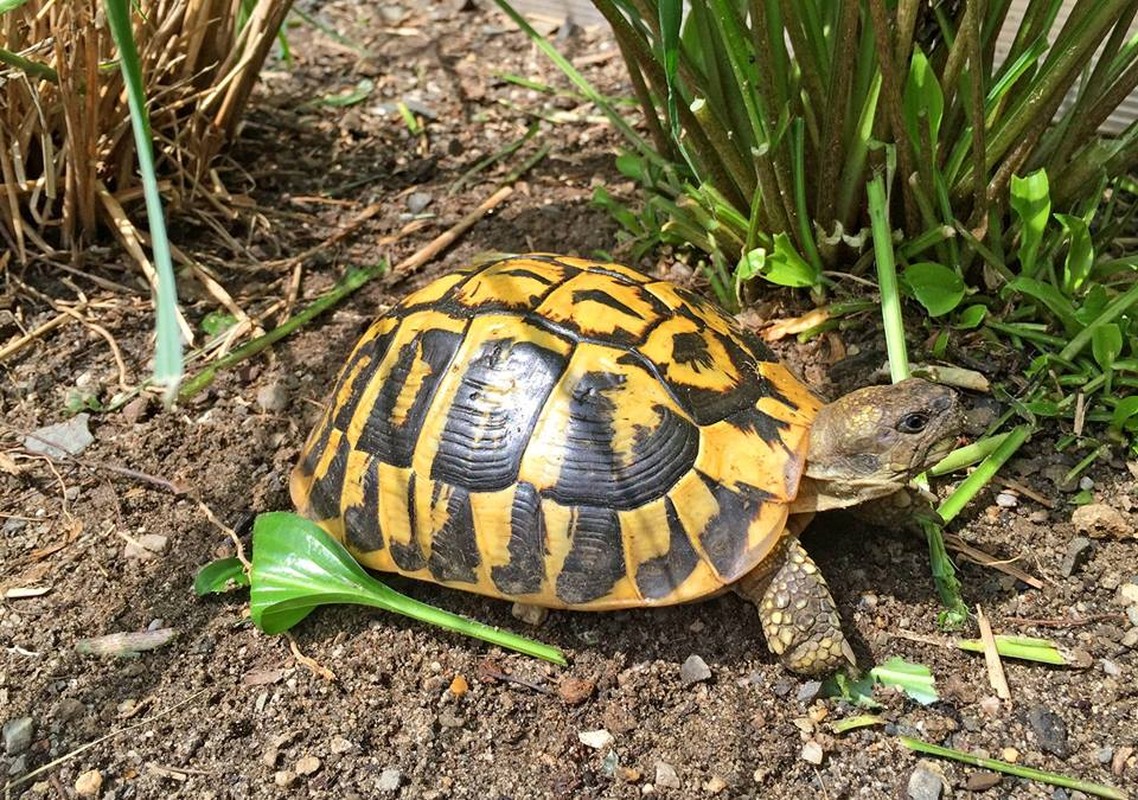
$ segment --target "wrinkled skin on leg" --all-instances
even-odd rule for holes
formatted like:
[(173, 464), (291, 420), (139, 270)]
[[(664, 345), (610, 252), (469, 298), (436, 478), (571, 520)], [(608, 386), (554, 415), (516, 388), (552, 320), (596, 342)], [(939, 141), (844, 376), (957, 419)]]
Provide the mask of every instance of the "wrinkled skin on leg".
[(777, 553), (751, 573), (741, 579), (736, 586), (737, 592), (757, 606), (768, 645), (787, 669), (803, 675), (820, 676), (829, 674), (848, 664), (855, 664), (854, 655), (841, 629), (841, 622), (835, 602), (821, 573), (796, 537), (788, 536)]

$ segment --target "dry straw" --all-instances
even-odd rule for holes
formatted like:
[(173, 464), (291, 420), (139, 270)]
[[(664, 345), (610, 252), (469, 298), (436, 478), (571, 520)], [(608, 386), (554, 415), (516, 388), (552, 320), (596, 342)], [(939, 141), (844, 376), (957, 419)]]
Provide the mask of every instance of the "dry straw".
[[(122, 209), (141, 197), (126, 97), (113, 40), (98, 0), (30, 0), (0, 14), (0, 230), (21, 262), (33, 251), (45, 253), (61, 247), (75, 253), (104, 227), (130, 242), (138, 239)], [(207, 178), (212, 159), (232, 140), (262, 64), (292, 0), (143, 0), (132, 3), (132, 26), (142, 65), (159, 173), (165, 199), (172, 209), (193, 202), (195, 194), (214, 191)]]

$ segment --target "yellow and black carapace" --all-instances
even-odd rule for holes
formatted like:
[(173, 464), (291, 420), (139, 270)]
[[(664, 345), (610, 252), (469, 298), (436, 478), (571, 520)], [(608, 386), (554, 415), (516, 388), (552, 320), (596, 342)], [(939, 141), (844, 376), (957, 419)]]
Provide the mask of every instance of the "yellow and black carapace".
[[(802, 672), (828, 669), (848, 654), (828, 592), (795, 539), (807, 516), (788, 526), (788, 516), (868, 499), (866, 494), (830, 501), (829, 478), (804, 478), (821, 402), (777, 361), (765, 345), (718, 308), (683, 289), (620, 265), (537, 254), (511, 257), (446, 276), (413, 293), (373, 324), (349, 356), (322, 419), (311, 435), (291, 479), (295, 505), (339, 539), (367, 567), (543, 607), (601, 610), (687, 602), (739, 583), (755, 595), (768, 632), (806, 624), (801, 614), (779, 625), (778, 599), (763, 613), (763, 594), (793, 578), (804, 583), (813, 614), (833, 616), (830, 627), (802, 633), (811, 649), (787, 661)], [(952, 392), (934, 387), (906, 400), (910, 423), (956, 407)], [(936, 426), (920, 454), (921, 466), (947, 433)], [(861, 403), (828, 428), (838, 429), (863, 410)], [(892, 473), (887, 488), (869, 493), (876, 497), (898, 489)], [(819, 450), (819, 469), (829, 457)]]

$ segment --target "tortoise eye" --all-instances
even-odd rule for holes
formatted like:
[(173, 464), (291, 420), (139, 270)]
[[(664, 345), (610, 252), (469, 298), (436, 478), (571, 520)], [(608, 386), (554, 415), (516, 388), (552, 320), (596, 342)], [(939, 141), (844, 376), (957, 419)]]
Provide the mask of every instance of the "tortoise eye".
[(916, 434), (922, 432), (928, 424), (929, 418), (927, 414), (923, 412), (913, 412), (902, 417), (898, 423), (897, 430), (903, 433), (910, 434)]

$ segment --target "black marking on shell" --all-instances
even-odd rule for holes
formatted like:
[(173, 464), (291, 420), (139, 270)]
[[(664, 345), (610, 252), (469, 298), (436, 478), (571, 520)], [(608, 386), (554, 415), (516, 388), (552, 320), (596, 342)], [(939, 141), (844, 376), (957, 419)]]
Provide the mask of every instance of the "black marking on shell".
[[(340, 435), (334, 455), (325, 472), (313, 482), (309, 495), (309, 501), (313, 517), (317, 519), (338, 519), (341, 513), (340, 506), (343, 485), (346, 474), (347, 461), (351, 448), (347, 438)], [(324, 453), (329, 441), (326, 437), (323, 447), (316, 451), (319, 455)]]
[[(389, 464), (400, 467), (409, 467), (415, 447), (433, 396), (463, 338), (461, 334), (439, 329), (429, 329), (421, 332), (400, 348), (397, 357), (377, 396), (357, 443), (357, 448)], [(430, 367), (429, 374), (424, 376), (402, 424), (394, 424), (392, 413), (420, 351), (423, 359)]]
[(757, 366), (752, 357), (731, 340), (709, 329), (706, 335), (713, 336), (724, 347), (738, 376), (737, 382), (728, 389), (712, 389), (695, 386), (664, 378), (665, 382), (683, 409), (700, 426), (712, 424), (755, 405), (759, 399), (772, 393), (770, 382), (761, 378), (757, 371)]
[(366, 553), (383, 549), (385, 545), (380, 518), (378, 473), (380, 464), (378, 460), (369, 458), (361, 471), (362, 483), (362, 499), (359, 505), (350, 506), (344, 510), (343, 514), (347, 544), (359, 552)]
[(691, 365), (697, 371), (714, 368), (714, 361), (708, 349), (704, 336), (699, 333), (688, 332), (673, 334), (672, 341), (672, 359), (678, 362)]
[(348, 398), (342, 398), (345, 387), (341, 385), (337, 387), (335, 396), (340, 405), (334, 421), (335, 427), (342, 431), (347, 431), (352, 417), (359, 406), (360, 399), (374, 373), (376, 367), (383, 359), (399, 326), (393, 326), (391, 330), (372, 339), (359, 346), (341, 374), (341, 381), (347, 380), (359, 363), (365, 359), (369, 361), (368, 366), (362, 369), (356, 374)]
[(742, 343), (751, 356), (759, 363), (767, 363), (778, 362), (778, 358), (766, 343), (758, 336), (751, 331), (740, 326), (736, 326), (737, 333)]
[(439, 581), (475, 583), (477, 579), (476, 571), (481, 561), (476, 539), (469, 493), (460, 487), (454, 487), (447, 502), (446, 519), (442, 527), (431, 534), (431, 554), (426, 564), (433, 577)]
[(565, 603), (571, 605), (586, 603), (607, 595), (625, 574), (626, 570), (619, 519), (615, 511), (609, 508), (583, 506), (575, 509), (570, 521), (570, 549), (556, 583), (556, 594)]
[(426, 558), (417, 537), (417, 517), (415, 503), (415, 474), (411, 473), (406, 487), (408, 518), (408, 529), (410, 533), (410, 540), (406, 544), (393, 539), (389, 543), (389, 549), (393, 560), (399, 570), (406, 572), (414, 572), (426, 566)]
[(735, 491), (699, 471), (699, 476), (714, 496), (719, 510), (708, 523), (700, 535), (700, 543), (708, 559), (722, 578), (727, 581), (736, 580), (743, 572), (747, 541), (747, 531), (751, 523), (760, 512), (763, 503), (772, 498), (770, 494), (756, 487), (741, 485)]
[(486, 342), (467, 366), (450, 407), (431, 469), (431, 477), (473, 491), (493, 491), (506, 488), (517, 481), (521, 460), (543, 406), (566, 365), (567, 357), (529, 342), (500, 339)]
[[(548, 444), (564, 448), (564, 459), (556, 483), (548, 491), (548, 495), (564, 505), (607, 506), (618, 509), (633, 509), (662, 496), (694, 465), (699, 449), (699, 432), (694, 426), (665, 406), (654, 406), (660, 422), (653, 428), (641, 427), (636, 430), (630, 453), (614, 452), (615, 420), (619, 401), (612, 397), (626, 382), (625, 375), (617, 373), (587, 372), (573, 388), (569, 400), (569, 420), (562, 442)], [(628, 397), (625, 402), (638, 402), (636, 398)]]
[(616, 296), (609, 292), (597, 289), (581, 289), (572, 292), (571, 300), (574, 305), (578, 305), (588, 302), (594, 302), (612, 309), (622, 314), (639, 319), (645, 319), (642, 315), (624, 303)]
[(755, 433), (766, 443), (772, 447), (780, 447), (786, 450), (786, 444), (782, 434), (790, 427), (790, 425), (767, 414), (756, 407), (751, 407), (726, 417), (727, 422), (745, 433)]
[(512, 268), (498, 270), (497, 274), (534, 280), (549, 286), (555, 283), (554, 279), (537, 271), (522, 267), (516, 267)]
[(643, 562), (636, 568), (636, 583), (641, 595), (649, 599), (658, 599), (666, 597), (678, 588), (690, 575), (698, 563), (700, 558), (692, 545), (671, 499), (667, 497), (665, 501), (667, 523), (669, 528), (669, 552)]
[(491, 568), (491, 578), (499, 591), (508, 596), (516, 596), (539, 592), (545, 580), (546, 549), (545, 544), (545, 526), (538, 493), (531, 484), (523, 482), (518, 484), (513, 500), (510, 521), (510, 536), (507, 546), (509, 563)]

